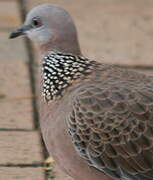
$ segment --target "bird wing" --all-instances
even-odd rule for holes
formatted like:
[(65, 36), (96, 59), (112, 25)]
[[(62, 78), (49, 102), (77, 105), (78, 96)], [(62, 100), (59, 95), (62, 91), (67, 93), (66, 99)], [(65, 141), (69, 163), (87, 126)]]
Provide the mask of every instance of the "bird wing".
[(93, 166), (99, 170), (104, 172), (113, 177), (117, 178), (126, 177), (132, 180), (138, 179), (141, 180), (148, 180), (153, 179), (153, 107), (153, 84), (147, 85), (141, 83), (137, 84), (133, 83), (131, 84), (119, 82), (121, 84), (110, 84), (99, 86), (93, 83), (79, 90), (72, 103), (72, 110), (67, 118), (67, 122), (72, 141), (77, 152)]

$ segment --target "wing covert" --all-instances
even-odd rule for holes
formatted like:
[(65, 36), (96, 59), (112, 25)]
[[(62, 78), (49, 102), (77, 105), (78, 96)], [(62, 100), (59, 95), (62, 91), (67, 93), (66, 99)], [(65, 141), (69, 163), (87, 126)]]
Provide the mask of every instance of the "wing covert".
[(133, 175), (138, 176), (138, 180), (142, 178), (140, 176), (147, 178), (153, 177), (152, 168), (153, 170), (153, 89), (130, 88), (123, 86), (112, 86), (111, 89), (107, 86), (102, 88), (90, 85), (84, 89), (80, 89), (72, 105), (72, 111), (67, 120), (70, 134), (75, 148), (84, 159), (88, 160), (89, 164), (102, 171), (114, 177), (118, 178), (122, 176), (123, 174), (129, 177)]

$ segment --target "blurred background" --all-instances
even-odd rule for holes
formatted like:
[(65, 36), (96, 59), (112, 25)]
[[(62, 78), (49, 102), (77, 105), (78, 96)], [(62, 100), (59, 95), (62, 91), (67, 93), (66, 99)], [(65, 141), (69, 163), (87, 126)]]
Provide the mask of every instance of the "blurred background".
[(64, 7), (72, 15), (77, 27), (80, 44), (83, 54), (89, 58), (106, 63), (112, 63), (126, 68), (130, 68), (148, 74), (153, 74), (153, 0), (76, 0), (78, 1), (70, 0), (0, 0), (0, 179), (7, 180), (14, 180), (18, 179), (27, 180), (47, 180), (51, 179), (60, 180), (73, 180), (61, 172), (55, 164), (49, 171), (44, 167), (43, 163), (47, 156), (45, 149), (42, 142), (39, 127), (39, 118), (36, 105), (35, 96), (35, 68), (36, 70), (35, 60), (36, 54), (32, 46), (27, 39), (21, 38), (10, 40), (8, 38), (10, 32), (22, 24), (26, 13), (33, 7), (46, 2), (50, 2), (58, 4)]

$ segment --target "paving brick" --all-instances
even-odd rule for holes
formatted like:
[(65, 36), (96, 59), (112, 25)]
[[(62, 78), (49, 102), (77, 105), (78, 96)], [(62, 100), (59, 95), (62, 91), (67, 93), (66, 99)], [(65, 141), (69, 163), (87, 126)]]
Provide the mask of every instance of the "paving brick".
[(1, 122), (0, 129), (31, 129), (35, 126), (33, 125), (32, 112), (31, 101), (18, 101), (14, 102), (9, 102), (1, 103), (0, 101), (0, 116)]
[(152, 12), (153, 5), (153, 1), (149, 0), (124, 1), (118, 0), (97, 0), (96, 3), (92, 0), (76, 1), (67, 0), (63, 1), (59, 0), (32, 0), (34, 1), (28, 0), (27, 1), (29, 9), (39, 4), (46, 2), (52, 2), (61, 5), (67, 9), (71, 13), (75, 20), (79, 34), (79, 37), (82, 50), (85, 55), (103, 62), (128, 65), (146, 65), (148, 66), (153, 65), (152, 56), (153, 58), (153, 53), (152, 49), (153, 45), (153, 10)]
[(8, 33), (4, 32), (0, 32), (0, 42), (1, 40), (0, 49), (2, 50), (0, 54), (0, 86), (1, 84), (0, 93), (0, 115), (1, 123), (0, 128), (20, 128), (29, 129), (33, 128), (32, 105), (32, 101), (31, 97), (32, 97), (30, 86), (29, 74), (28, 70), (27, 61), (28, 58), (26, 54), (26, 50), (24, 44), (23, 39), (18, 39), (17, 41), (9, 40), (8, 39)]
[(1, 151), (0, 156), (0, 164), (5, 164), (9, 163), (14, 164), (30, 164), (38, 162), (42, 162), (42, 151), (40, 143), (39, 134), (38, 132), (0, 132), (0, 147)]
[(28, 168), (30, 167), (26, 168), (12, 167), (10, 168), (0, 167), (0, 179), (3, 180), (43, 180), (44, 178), (44, 176), (43, 171), (41, 167), (39, 168)]
[(32, 129), (34, 125), (33, 124), (32, 100), (32, 96), (30, 86), (28, 71), (27, 67), (24, 61), (17, 61), (7, 60), (5, 61), (0, 61), (0, 82), (1, 86), (0, 91), (0, 115), (1, 123), (0, 128), (17, 128)]
[(19, 9), (17, 2), (18, 1), (0, 1), (0, 28), (4, 29), (8, 29), (18, 27), (21, 23)]
[(21, 38), (11, 39), (10, 41), (9, 36), (10, 32), (11, 34), (11, 29), (10, 31), (4, 32), (0, 32), (0, 62), (1, 64), (1, 61), (7, 61), (8, 63), (12, 63), (13, 60), (27, 61), (28, 58), (27, 55), (26, 49), (24, 43), (23, 38), (19, 37)]
[(0, 82), (1, 86), (0, 91), (0, 115), (1, 123), (0, 128), (20, 128), (29, 129), (33, 128), (33, 122), (32, 101), (32, 96), (30, 86), (28, 71), (26, 63), (23, 61), (17, 61), (7, 60), (5, 61), (0, 61)]

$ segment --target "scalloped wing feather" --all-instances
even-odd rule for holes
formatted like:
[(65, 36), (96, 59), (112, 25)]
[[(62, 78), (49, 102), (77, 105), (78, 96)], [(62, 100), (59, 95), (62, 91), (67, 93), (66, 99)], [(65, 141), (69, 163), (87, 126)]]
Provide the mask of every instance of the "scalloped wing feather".
[(153, 83), (148, 85), (148, 81), (134, 80), (132, 82), (129, 75), (130, 80), (125, 82), (120, 80), (108, 80), (108, 82), (101, 83), (97, 81), (97, 83), (92, 83), (84, 86), (78, 90), (72, 103), (72, 111), (67, 119), (70, 134), (72, 137), (72, 141), (77, 152), (90, 163), (89, 164), (115, 178), (122, 179), (127, 178), (130, 180), (148, 180), (153, 179)]

